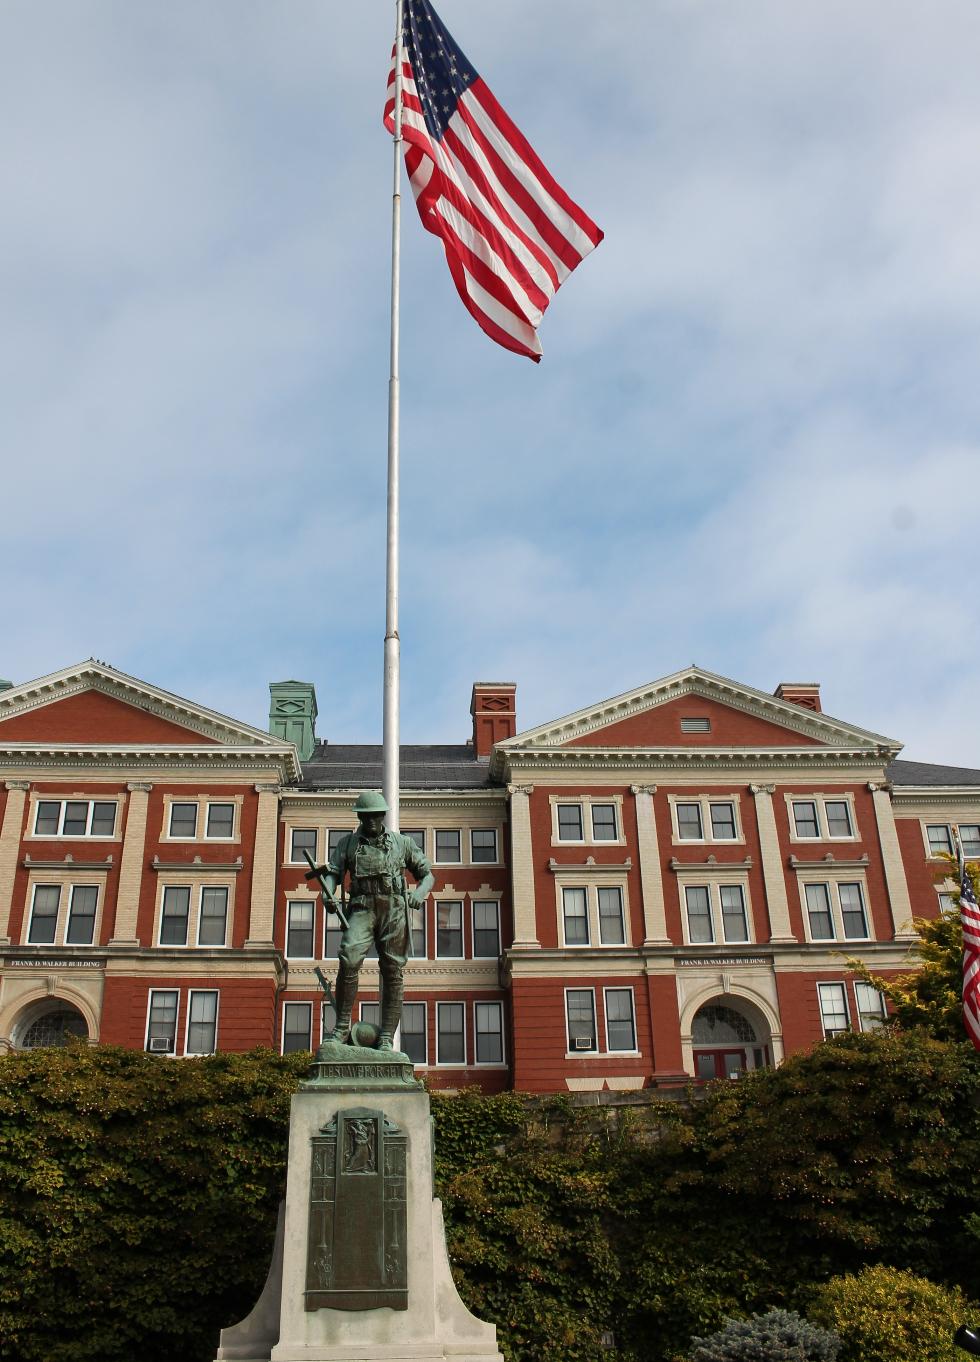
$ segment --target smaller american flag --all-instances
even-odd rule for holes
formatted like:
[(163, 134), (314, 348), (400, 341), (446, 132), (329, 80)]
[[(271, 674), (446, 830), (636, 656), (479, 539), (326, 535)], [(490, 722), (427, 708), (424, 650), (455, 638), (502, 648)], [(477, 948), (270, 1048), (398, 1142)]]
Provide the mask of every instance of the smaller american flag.
[[(602, 232), (556, 181), (450, 35), (428, 0), (404, 0), (403, 37), (402, 133), (406, 143), (406, 165), (423, 226), (442, 240), (453, 281), (465, 306), (484, 331), (501, 346), (538, 361), (542, 354), (536, 330), (556, 290), (602, 239)], [(394, 131), (397, 47), (393, 53), (384, 118), (387, 129)]]
[(963, 942), (963, 984), (962, 989), (964, 1026), (975, 1048), (980, 1049), (980, 910), (970, 877), (967, 872), (962, 847), (957, 839), (961, 885), (959, 905), (961, 917)]

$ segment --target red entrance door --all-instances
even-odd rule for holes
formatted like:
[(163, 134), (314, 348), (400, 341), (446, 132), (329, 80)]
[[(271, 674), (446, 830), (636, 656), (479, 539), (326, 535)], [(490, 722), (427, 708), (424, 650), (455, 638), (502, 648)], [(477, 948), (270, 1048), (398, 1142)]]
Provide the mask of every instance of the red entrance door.
[(696, 1077), (703, 1080), (718, 1078), (736, 1078), (747, 1066), (747, 1054), (744, 1048), (727, 1048), (700, 1049), (695, 1056)]

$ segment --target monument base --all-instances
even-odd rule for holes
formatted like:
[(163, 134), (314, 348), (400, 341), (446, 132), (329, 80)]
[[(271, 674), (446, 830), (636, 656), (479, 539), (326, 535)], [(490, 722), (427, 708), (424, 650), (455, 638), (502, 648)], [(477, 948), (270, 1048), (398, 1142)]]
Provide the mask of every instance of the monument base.
[(428, 1095), (413, 1079), (410, 1060), (394, 1051), (372, 1061), (347, 1049), (346, 1056), (318, 1054), (311, 1080), (292, 1098), (286, 1195), (268, 1279), (253, 1311), (242, 1322), (222, 1331), (216, 1362), (451, 1362), (502, 1362), (494, 1326), (472, 1316), (458, 1295), (448, 1260), (441, 1203), (433, 1197), (432, 1129)]

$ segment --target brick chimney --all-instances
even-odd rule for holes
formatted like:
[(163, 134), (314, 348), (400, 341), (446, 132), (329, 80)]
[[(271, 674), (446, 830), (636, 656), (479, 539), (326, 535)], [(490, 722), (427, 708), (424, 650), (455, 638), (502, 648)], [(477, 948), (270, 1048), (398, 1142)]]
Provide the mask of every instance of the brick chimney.
[(516, 683), (478, 682), (473, 685), (470, 711), (473, 722), (472, 744), (476, 758), (488, 758), (495, 743), (516, 735)]
[(774, 693), (777, 698), (798, 705), (803, 708), (816, 712), (822, 712), (819, 683), (791, 683), (785, 682), (779, 684)]

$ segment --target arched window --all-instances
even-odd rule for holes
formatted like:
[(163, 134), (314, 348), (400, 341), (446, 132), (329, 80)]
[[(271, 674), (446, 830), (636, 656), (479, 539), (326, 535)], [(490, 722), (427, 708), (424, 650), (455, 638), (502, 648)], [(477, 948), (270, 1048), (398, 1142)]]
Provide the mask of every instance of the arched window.
[(88, 1038), (88, 1028), (83, 1016), (76, 1008), (65, 1002), (55, 1001), (31, 1013), (15, 1043), (19, 1049), (27, 1049), (54, 1046), (64, 1046), (71, 1037)]
[(716, 1046), (745, 1043), (754, 1044), (757, 1038), (754, 1028), (748, 1020), (732, 1008), (715, 1004), (709, 1004), (700, 1008), (692, 1023), (692, 1041), (695, 1046)]

